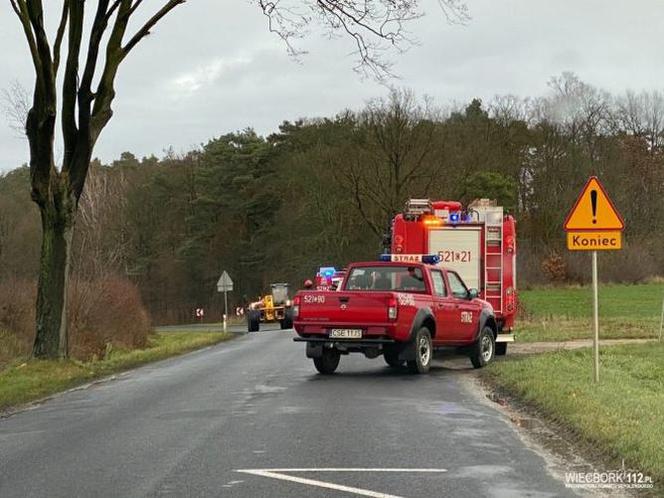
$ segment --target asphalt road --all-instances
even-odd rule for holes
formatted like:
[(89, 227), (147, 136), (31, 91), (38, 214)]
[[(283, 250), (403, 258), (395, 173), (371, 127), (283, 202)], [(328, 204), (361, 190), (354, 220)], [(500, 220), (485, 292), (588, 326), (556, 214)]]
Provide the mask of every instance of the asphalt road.
[(416, 376), (388, 369), (381, 358), (370, 361), (359, 355), (343, 357), (337, 375), (321, 377), (304, 356), (304, 345), (291, 342), (293, 331), (274, 331), (251, 334), (186, 356), (153, 364), (60, 396), (0, 420), (0, 497), (147, 497), (160, 496), (289, 497), (463, 497), (568, 496), (571, 492), (547, 473), (545, 461), (523, 443), (504, 415), (479, 398), (464, 379), (470, 372), (448, 367), (438, 361), (428, 376)]

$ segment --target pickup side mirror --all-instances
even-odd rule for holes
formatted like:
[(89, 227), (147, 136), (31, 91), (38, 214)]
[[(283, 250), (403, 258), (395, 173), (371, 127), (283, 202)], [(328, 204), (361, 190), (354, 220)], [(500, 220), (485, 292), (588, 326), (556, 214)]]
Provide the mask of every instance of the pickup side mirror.
[(474, 288), (472, 288), (468, 290), (468, 299), (471, 300), (478, 297), (479, 293), (478, 289)]

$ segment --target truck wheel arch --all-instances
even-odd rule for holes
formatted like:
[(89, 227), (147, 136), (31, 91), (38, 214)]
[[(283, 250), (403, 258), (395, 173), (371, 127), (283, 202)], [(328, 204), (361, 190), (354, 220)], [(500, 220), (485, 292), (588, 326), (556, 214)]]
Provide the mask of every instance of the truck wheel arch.
[(498, 327), (496, 319), (494, 314), (487, 309), (483, 309), (480, 314), (478, 326), (477, 330), (475, 334), (475, 339), (477, 339), (481, 331), (486, 325), (492, 330), (494, 335), (494, 339), (497, 337)]
[(425, 327), (429, 330), (432, 339), (436, 334), (436, 328), (435, 317), (432, 311), (429, 307), (423, 307), (418, 310), (413, 320), (410, 331), (410, 340), (412, 340), (417, 332), (420, 328)]

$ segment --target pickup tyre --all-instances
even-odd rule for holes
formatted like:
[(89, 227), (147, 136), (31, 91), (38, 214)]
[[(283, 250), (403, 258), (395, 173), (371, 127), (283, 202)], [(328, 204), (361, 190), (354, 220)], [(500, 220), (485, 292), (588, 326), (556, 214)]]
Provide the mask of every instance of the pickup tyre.
[(415, 359), (407, 362), (408, 367), (411, 372), (417, 374), (424, 374), (429, 372), (431, 361), (433, 354), (433, 346), (430, 332), (426, 327), (422, 327), (416, 332), (414, 339)]
[(496, 349), (495, 337), (493, 331), (490, 327), (485, 326), (480, 333), (477, 340), (471, 348), (470, 357), (471, 362), (474, 368), (482, 368), (492, 361), (494, 357)]
[(322, 355), (318, 357), (313, 358), (314, 364), (319, 373), (325, 375), (329, 375), (334, 373), (338, 366), (340, 361), (340, 352), (330, 349), (324, 349)]

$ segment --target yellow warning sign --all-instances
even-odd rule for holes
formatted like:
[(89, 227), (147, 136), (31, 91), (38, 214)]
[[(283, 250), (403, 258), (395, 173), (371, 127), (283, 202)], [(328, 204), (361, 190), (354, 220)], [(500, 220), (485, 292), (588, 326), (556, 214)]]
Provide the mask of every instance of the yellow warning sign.
[(618, 231), (587, 231), (583, 232), (567, 232), (567, 246), (569, 250), (578, 251), (618, 250), (622, 248), (622, 232)]
[(624, 224), (622, 218), (609, 198), (598, 178), (593, 176), (589, 179), (572, 209), (568, 215), (564, 225), (565, 231), (598, 231), (623, 230)]

